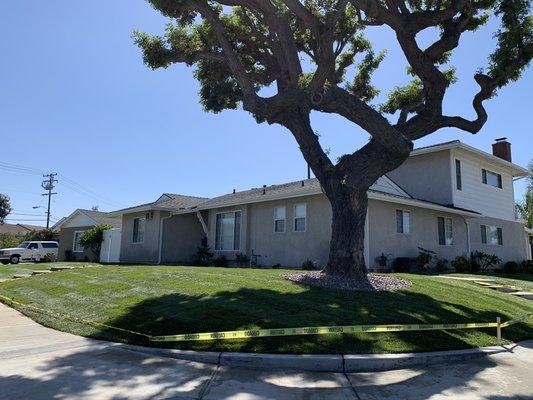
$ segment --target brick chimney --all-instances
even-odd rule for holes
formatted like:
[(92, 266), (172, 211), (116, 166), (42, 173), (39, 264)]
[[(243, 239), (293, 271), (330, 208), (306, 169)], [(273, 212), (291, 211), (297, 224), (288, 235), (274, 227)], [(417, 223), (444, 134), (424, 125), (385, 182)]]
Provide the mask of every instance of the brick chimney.
[(510, 162), (512, 162), (511, 149), (511, 143), (507, 141), (507, 137), (502, 137), (504, 138), (498, 138), (494, 144), (492, 144), (492, 147), (493, 155), (500, 158)]

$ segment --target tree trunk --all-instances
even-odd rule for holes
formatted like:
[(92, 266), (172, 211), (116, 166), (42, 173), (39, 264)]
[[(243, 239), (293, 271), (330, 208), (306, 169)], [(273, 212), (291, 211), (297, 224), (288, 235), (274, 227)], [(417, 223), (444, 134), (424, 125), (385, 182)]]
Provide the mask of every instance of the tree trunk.
[(365, 226), (368, 202), (366, 190), (359, 192), (351, 188), (344, 186), (341, 192), (332, 193), (332, 197), (328, 195), (332, 208), (332, 233), (328, 263), (322, 271), (329, 275), (341, 276), (349, 279), (364, 280), (366, 279), (367, 270), (364, 257)]

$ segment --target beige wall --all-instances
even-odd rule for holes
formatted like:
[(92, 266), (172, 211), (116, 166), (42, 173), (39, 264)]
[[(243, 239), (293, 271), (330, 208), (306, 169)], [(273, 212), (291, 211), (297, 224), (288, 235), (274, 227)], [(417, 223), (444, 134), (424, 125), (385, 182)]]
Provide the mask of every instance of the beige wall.
[(82, 261), (87, 259), (91, 260), (91, 261), (95, 259), (95, 255), (89, 250), (85, 250), (82, 252), (73, 252), (74, 232), (79, 231), (85, 231), (93, 228), (95, 226), (85, 226), (81, 227), (77, 227), (61, 228), (59, 236), (59, 240), (58, 259), (65, 262), (65, 251), (69, 249), (72, 253), (73, 258), (77, 261)]
[(453, 204), (452, 191), (451, 160), (450, 151), (447, 150), (438, 152), (410, 157), (397, 169), (386, 174), (413, 197), (443, 204)]
[(122, 222), (121, 248), (120, 257), (120, 261), (126, 263), (157, 263), (159, 254), (159, 227), (161, 217), (170, 213), (163, 213), (159, 211), (153, 211), (153, 219), (146, 221), (144, 237), (143, 243), (133, 243), (133, 220), (137, 217), (143, 217), (147, 214), (144, 212), (128, 214), (123, 215)]
[[(467, 255), (467, 230), (463, 218), (454, 214), (445, 213), (421, 208), (374, 200), (369, 200), (369, 267), (379, 269), (376, 258), (384, 254), (388, 257), (392, 267), (392, 260), (398, 257), (416, 257), (419, 253), (418, 246), (436, 252), (439, 257), (450, 260), (459, 255)], [(438, 238), (438, 224), (437, 220), (439, 216), (452, 218), (452, 225), (454, 244), (450, 246), (439, 245)], [(396, 233), (396, 210), (405, 210), (411, 212), (411, 229), (409, 234)]]
[(163, 221), (163, 232), (162, 263), (194, 263), (196, 250), (200, 245), (205, 235), (202, 227), (195, 213), (175, 215), (170, 218)]

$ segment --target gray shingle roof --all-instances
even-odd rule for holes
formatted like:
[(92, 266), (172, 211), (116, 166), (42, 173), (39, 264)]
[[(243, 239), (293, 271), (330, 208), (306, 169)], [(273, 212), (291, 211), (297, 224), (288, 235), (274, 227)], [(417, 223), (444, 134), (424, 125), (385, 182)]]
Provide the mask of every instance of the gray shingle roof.
[(122, 221), (120, 217), (113, 217), (108, 214), (110, 213), (105, 212), (82, 209), (78, 210), (83, 213), (89, 217), (97, 222), (97, 224), (107, 224), (111, 225), (116, 228), (120, 228)]
[(22, 236), (32, 231), (39, 231), (45, 229), (45, 227), (41, 226), (30, 225), (24, 224), (11, 224), (5, 223), (0, 225), (0, 235), (6, 234), (10, 234), (16, 236)]

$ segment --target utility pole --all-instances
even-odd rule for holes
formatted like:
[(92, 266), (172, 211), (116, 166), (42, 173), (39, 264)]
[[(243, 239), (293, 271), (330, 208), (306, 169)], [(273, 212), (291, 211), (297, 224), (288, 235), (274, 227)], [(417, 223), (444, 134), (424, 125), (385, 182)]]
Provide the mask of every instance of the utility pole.
[(41, 185), (43, 189), (48, 192), (41, 195), (46, 196), (48, 196), (47, 217), (47, 221), (46, 228), (49, 229), (51, 212), (50, 214), (51, 202), (51, 196), (57, 194), (57, 193), (51, 191), (53, 190), (55, 185), (54, 184), (58, 182), (58, 180), (54, 178), (57, 176), (57, 173), (51, 173), (49, 174), (43, 175), (44, 180), (43, 181)]

